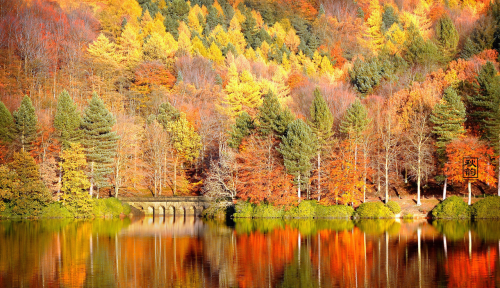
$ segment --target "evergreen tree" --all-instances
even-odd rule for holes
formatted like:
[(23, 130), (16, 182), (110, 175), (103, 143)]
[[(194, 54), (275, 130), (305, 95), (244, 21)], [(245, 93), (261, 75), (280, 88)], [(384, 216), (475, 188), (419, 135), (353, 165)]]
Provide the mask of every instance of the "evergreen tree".
[(78, 141), (80, 132), (79, 129), (81, 122), (81, 118), (76, 106), (69, 94), (65, 89), (59, 96), (56, 114), (54, 120), (54, 127), (59, 131), (62, 144), (65, 148), (69, 147), (69, 143)]
[(255, 128), (252, 120), (250, 116), (247, 112), (242, 112), (236, 119), (234, 126), (233, 124), (229, 133), (231, 137), (228, 141), (229, 146), (236, 149), (240, 146), (242, 141), (246, 136), (250, 135), (251, 131)]
[(476, 54), (477, 54), (486, 49), (492, 49), (495, 38), (495, 24), (490, 16), (488, 16), (478, 20), (477, 26), (473, 30), (470, 36), (466, 40), (460, 56), (465, 59), (467, 59)]
[(0, 140), (4, 142), (5, 143), (11, 142), (13, 139), (13, 134), (12, 134), (14, 127), (14, 120), (10, 112), (6, 107), (3, 102), (0, 102)]
[(37, 216), (41, 211), (51, 200), (50, 193), (43, 183), (40, 178), (39, 168), (34, 159), (25, 150), (18, 153), (14, 153), (13, 160), (9, 165), (9, 168), (17, 173), (19, 181), (19, 185), (16, 190), (12, 191), (13, 195), (12, 208), (12, 212), (21, 216)]
[(386, 31), (395, 23), (399, 23), (399, 19), (397, 13), (392, 5), (386, 5), (385, 4), (384, 9), (382, 16), (382, 21), (383, 23), (382, 30)]
[(13, 114), (15, 122), (15, 131), (17, 135), (17, 139), (19, 142), (23, 152), (29, 148), (31, 142), (35, 140), (37, 132), (37, 117), (35, 113), (35, 110), (29, 97), (26, 95), (23, 99), (19, 108)]
[(301, 190), (302, 184), (308, 183), (308, 178), (310, 174), (311, 166), (311, 159), (316, 151), (316, 140), (310, 127), (301, 119), (297, 119), (288, 125), (286, 133), (282, 138), (282, 143), (280, 143), (278, 150), (283, 156), (285, 166), (289, 174), (295, 176), (295, 183), (298, 188), (298, 197), (300, 202), (301, 196)]
[(159, 111), (156, 117), (156, 120), (161, 124), (162, 124), (163, 128), (166, 128), (168, 123), (171, 121), (175, 121), (179, 119), (180, 115), (180, 112), (168, 102), (166, 102), (159, 105)]
[(288, 108), (283, 109), (281, 105), (277, 96), (270, 90), (264, 97), (263, 104), (259, 107), (259, 111), (257, 116), (258, 122), (258, 126), (260, 134), (264, 136), (274, 133), (277, 135), (283, 135), (285, 132), (288, 126), (295, 118), (291, 112)]
[(438, 47), (444, 55), (445, 59), (452, 59), (456, 55), (458, 42), (459, 42), (459, 36), (457, 31), (450, 17), (446, 14), (439, 19), (436, 25), (436, 38)]
[(264, 97), (262, 105), (259, 107), (259, 111), (257, 116), (258, 122), (259, 132), (265, 136), (277, 130), (277, 121), (279, 116), (282, 112), (282, 108), (276, 95), (270, 90)]
[[(472, 84), (475, 91), (475, 95), (468, 98), (474, 108), (475, 111), (471, 113), (474, 120), (480, 124), (484, 133), (484, 137), (496, 144), (499, 136), (496, 130), (500, 127), (496, 127), (500, 124), (500, 118), (498, 118), (500, 111), (500, 78), (492, 62), (488, 62), (482, 66), (480, 71), (476, 79), (477, 83)], [(497, 146), (497, 151), (500, 151)]]
[(67, 150), (66, 148), (61, 154), (62, 162), (61, 167), (63, 174), (61, 191), (64, 193), (63, 199), (63, 203), (65, 203), (68, 210), (76, 217), (90, 217), (92, 210), (92, 204), (90, 196), (87, 192), (90, 187), (90, 183), (86, 174), (84, 173), (87, 166), (87, 162), (85, 158), (83, 147), (78, 143), (70, 143)]
[(373, 58), (366, 62), (363, 61), (358, 58), (354, 63), (353, 68), (348, 70), (351, 82), (359, 93), (365, 94), (370, 93), (381, 81), (383, 77), (382, 65), (377, 58)]
[(437, 46), (433, 43), (424, 39), (421, 34), (417, 27), (412, 23), (408, 29), (407, 34), (407, 39), (404, 44), (405, 48), (405, 60), (410, 63), (427, 64), (440, 60), (439, 52)]
[[(494, 66), (491, 62), (487, 62), (481, 69), (480, 72), (476, 78), (478, 84), (474, 83), (474, 89), (477, 93), (473, 97), (469, 97), (469, 100), (476, 110), (472, 115), (480, 124), (484, 133), (484, 138), (488, 139), (498, 155), (500, 155), (500, 79)], [(499, 184), (498, 194), (500, 197), (500, 186)], [(500, 164), (498, 177), (500, 178)]]
[(444, 160), (446, 145), (454, 139), (465, 133), (463, 125), (466, 119), (466, 115), (465, 106), (456, 92), (451, 86), (444, 91), (442, 102), (436, 105), (433, 110), (431, 115), (430, 120), (434, 125), (432, 132), (437, 136), (437, 143), (436, 141), (437, 150), (440, 155), (442, 160)]
[(328, 140), (333, 134), (332, 128), (334, 119), (332, 114), (327, 104), (317, 87), (314, 91), (314, 95), (315, 97), (311, 105), (310, 110), (310, 116), (311, 120), (309, 124), (316, 138), (318, 178), (317, 188), (318, 190), (318, 201), (320, 200), (321, 194), (321, 153), (323, 149), (326, 145)]
[(367, 128), (370, 121), (368, 117), (368, 113), (366, 109), (362, 103), (357, 98), (354, 103), (348, 108), (342, 121), (340, 125), (340, 131), (350, 138), (357, 142), (361, 139), (363, 133)]
[(81, 125), (82, 133), (82, 141), (89, 166), (89, 176), (91, 184), (90, 189), (90, 196), (93, 197), (93, 187), (100, 188), (110, 185), (107, 176), (112, 173), (112, 168), (113, 158), (116, 152), (116, 148), (118, 137), (116, 132), (112, 131), (112, 127), (115, 123), (115, 119), (112, 114), (108, 111), (103, 102), (95, 92), (89, 103), (89, 105), (85, 110)]

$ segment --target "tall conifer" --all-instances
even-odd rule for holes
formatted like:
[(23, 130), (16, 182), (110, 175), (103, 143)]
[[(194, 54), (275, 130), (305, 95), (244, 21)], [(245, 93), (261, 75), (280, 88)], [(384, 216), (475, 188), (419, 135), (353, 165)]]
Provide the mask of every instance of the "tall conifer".
[[(465, 107), (459, 96), (453, 88), (449, 87), (444, 92), (442, 102), (436, 105), (433, 110), (431, 115), (430, 120), (434, 125), (432, 132), (437, 136), (436, 146), (437, 146), (438, 157), (441, 165), (444, 165), (446, 158), (446, 145), (456, 138), (457, 138), (465, 133), (463, 125), (466, 119), (466, 112)], [(446, 199), (447, 178), (444, 178), (443, 199)]]
[(431, 116), (430, 120), (434, 125), (433, 132), (437, 137), (437, 142), (436, 144), (438, 153), (444, 156), (446, 145), (454, 139), (465, 133), (463, 125), (466, 119), (466, 114), (465, 107), (459, 96), (453, 88), (449, 87), (444, 92), (442, 102), (435, 106)]
[(298, 188), (298, 197), (300, 202), (301, 196), (301, 190), (302, 184), (307, 184), (312, 164), (311, 166), (311, 159), (316, 151), (316, 140), (310, 127), (301, 119), (297, 119), (288, 125), (286, 135), (282, 137), (282, 143), (280, 143), (279, 151), (283, 156), (285, 166), (289, 174), (295, 176), (295, 183)]
[[(485, 133), (483, 138), (487, 138), (495, 149), (497, 155), (500, 155), (500, 79), (494, 66), (491, 62), (487, 62), (481, 69), (480, 72), (476, 78), (478, 84), (474, 83), (474, 88), (476, 91), (476, 95), (468, 98), (478, 111), (474, 112), (473, 115), (480, 123)], [(499, 160), (499, 167), (498, 178), (500, 181), (500, 157)], [(498, 194), (500, 197), (500, 185), (498, 185)]]
[(328, 140), (333, 134), (332, 128), (334, 119), (332, 114), (327, 104), (317, 87), (314, 91), (314, 95), (315, 97), (310, 108), (310, 117), (311, 119), (309, 124), (315, 136), (316, 140), (317, 155), (318, 181), (317, 185), (318, 193), (318, 201), (320, 200), (321, 194), (321, 153), (323, 149), (326, 145)]
[(57, 107), (57, 111), (54, 120), (54, 126), (60, 134), (60, 138), (62, 143), (65, 148), (69, 147), (69, 143), (78, 141), (79, 137), (79, 129), (81, 122), (81, 118), (76, 106), (69, 94), (65, 89), (59, 96)]
[(82, 134), (82, 143), (84, 147), (89, 167), (89, 176), (91, 184), (90, 189), (90, 195), (92, 196), (94, 187), (99, 188), (109, 186), (109, 181), (106, 177), (112, 173), (112, 169), (113, 157), (115, 156), (118, 137), (116, 132), (112, 131), (112, 127), (115, 123), (115, 119), (105, 106), (102, 100), (94, 93), (88, 107), (85, 109), (81, 124)]
[(3, 102), (0, 102), (0, 140), (4, 142), (4, 143), (13, 141), (13, 136), (12, 134), (14, 126), (14, 120), (10, 112), (6, 107)]
[(23, 99), (20, 106), (18, 110), (13, 113), (14, 118), (15, 122), (15, 130), (17, 135), (17, 139), (21, 146), (22, 152), (29, 148), (30, 144), (35, 140), (37, 131), (37, 117), (35, 113), (35, 109), (32, 104), (31, 99), (26, 95)]

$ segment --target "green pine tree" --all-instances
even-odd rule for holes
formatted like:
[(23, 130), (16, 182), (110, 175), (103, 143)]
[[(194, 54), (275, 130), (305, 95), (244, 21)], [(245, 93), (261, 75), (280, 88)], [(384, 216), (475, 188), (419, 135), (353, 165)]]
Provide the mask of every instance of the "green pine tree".
[(180, 112), (173, 106), (168, 102), (167, 102), (160, 104), (158, 113), (155, 119), (165, 128), (166, 128), (169, 122), (178, 120), (180, 116)]
[[(473, 83), (476, 94), (468, 99), (476, 110), (472, 115), (477, 123), (478, 121), (484, 133), (483, 137), (488, 139), (498, 155), (500, 155), (500, 79), (494, 66), (491, 62), (487, 62), (481, 69), (477, 77), (476, 76), (477, 83)], [(498, 194), (500, 197), (500, 186), (498, 189)], [(500, 178), (500, 166), (498, 174)]]
[(279, 116), (282, 112), (282, 108), (276, 95), (270, 90), (264, 97), (262, 105), (259, 107), (259, 111), (257, 116), (258, 122), (259, 132), (265, 136), (277, 130), (277, 120)]
[(228, 141), (229, 146), (236, 149), (240, 146), (242, 141), (246, 136), (250, 135), (251, 131), (255, 128), (252, 120), (249, 114), (244, 111), (237, 117), (234, 125), (232, 125), (230, 133), (230, 138)]
[(385, 5), (384, 7), (384, 11), (382, 15), (382, 20), (383, 24), (382, 28), (385, 32), (386, 31), (395, 23), (399, 23), (399, 18), (397, 14), (397, 13), (392, 5)]
[(80, 132), (79, 128), (81, 123), (81, 118), (76, 106), (69, 94), (65, 89), (59, 96), (56, 114), (54, 120), (54, 126), (60, 134), (59, 136), (61, 140), (63, 147), (65, 148), (69, 147), (69, 142), (76, 142), (79, 140)]
[(446, 59), (450, 60), (456, 55), (457, 51), (457, 47), (459, 40), (459, 36), (457, 31), (450, 17), (445, 13), (444, 16), (439, 19), (436, 25), (436, 35), (437, 45), (440, 51), (445, 55), (442, 56)]
[(317, 172), (318, 179), (317, 183), (318, 195), (318, 201), (320, 200), (321, 194), (321, 154), (328, 142), (328, 140), (333, 134), (332, 128), (334, 120), (333, 115), (329, 109), (327, 104), (317, 87), (314, 91), (314, 96), (315, 96), (310, 108), (310, 120), (309, 124), (314, 134), (316, 139), (317, 157)]
[(488, 16), (478, 20), (477, 25), (472, 32), (465, 42), (465, 43), (460, 56), (465, 59), (467, 59), (476, 54), (478, 54), (482, 51), (486, 49), (492, 49), (495, 38), (495, 24), (490, 16)]
[(431, 115), (430, 120), (434, 125), (432, 132), (437, 136), (437, 140), (436, 144), (438, 153), (443, 163), (444, 162), (446, 145), (454, 139), (465, 133), (463, 125), (466, 119), (466, 114), (465, 107), (459, 96), (453, 88), (449, 87), (444, 92), (443, 98), (442, 102), (436, 105), (433, 110)]
[(37, 117), (35, 113), (35, 110), (29, 97), (26, 95), (23, 99), (19, 108), (13, 114), (15, 122), (15, 131), (17, 135), (17, 139), (21, 146), (21, 151), (29, 150), (30, 144), (36, 139), (37, 131)]
[(19, 181), (19, 185), (17, 189), (13, 191), (12, 204), (12, 212), (20, 216), (35, 216), (39, 215), (41, 211), (51, 200), (50, 193), (41, 180), (39, 172), (39, 168), (34, 159), (25, 150), (18, 153), (14, 153), (12, 162), (8, 165), (10, 169), (17, 173)]
[(264, 97), (263, 102), (259, 109), (257, 117), (259, 133), (263, 136), (269, 135), (273, 133), (279, 136), (284, 134), (288, 126), (295, 118), (292, 113), (288, 108), (283, 108), (279, 102), (278, 97), (270, 90)]
[(308, 180), (312, 166), (311, 163), (311, 159), (316, 152), (316, 139), (310, 127), (301, 119), (297, 119), (288, 125), (286, 133), (282, 138), (282, 143), (280, 143), (278, 150), (282, 155), (284, 160), (284, 164), (289, 174), (295, 176), (295, 183), (299, 189), (297, 191), (299, 200), (301, 199), (301, 189), (302, 185), (308, 183)]
[(357, 98), (354, 103), (347, 109), (343, 119), (340, 125), (340, 131), (345, 134), (348, 138), (353, 139), (358, 144), (362, 137), (362, 133), (367, 129), (370, 122), (367, 111), (363, 104)]
[[(484, 133), (484, 137), (497, 144), (498, 135), (497, 130), (497, 126), (500, 125), (500, 118), (498, 118), (500, 101), (500, 76), (497, 76), (497, 72), (492, 62), (487, 62), (481, 69), (476, 79), (477, 83), (472, 84), (476, 94), (468, 99), (471, 103), (475, 111), (471, 113), (474, 120), (480, 124)], [(497, 151), (500, 151), (497, 146)]]
[(5, 143), (10, 143), (13, 139), (14, 120), (10, 112), (6, 107), (3, 102), (0, 102), (0, 140)]
[(91, 184), (90, 189), (90, 196), (93, 197), (93, 187), (99, 188), (110, 186), (109, 180), (107, 176), (112, 173), (112, 169), (113, 157), (115, 156), (118, 137), (116, 132), (112, 131), (112, 127), (115, 123), (115, 119), (112, 114), (108, 111), (103, 102), (95, 92), (88, 107), (85, 109), (81, 124), (82, 134), (82, 143), (84, 147), (89, 167), (89, 176)]

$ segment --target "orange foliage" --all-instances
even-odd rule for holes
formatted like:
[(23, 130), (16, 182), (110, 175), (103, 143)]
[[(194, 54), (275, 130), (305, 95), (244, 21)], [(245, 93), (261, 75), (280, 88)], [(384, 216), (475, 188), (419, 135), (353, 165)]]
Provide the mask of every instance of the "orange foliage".
[(172, 88), (175, 83), (176, 79), (174, 75), (162, 64), (158, 62), (147, 62), (139, 64), (135, 71), (135, 77), (134, 86), (145, 86), (149, 87), (148, 91), (155, 86), (159, 86), (164, 87), (168, 89)]
[(300, 87), (305, 86), (308, 80), (307, 79), (302, 73), (298, 72), (294, 72), (292, 73), (291, 73), (287, 81), (288, 86), (292, 89)]
[[(446, 146), (446, 153), (448, 157), (448, 162), (445, 164), (444, 171), (447, 177), (452, 181), (463, 183), (479, 181), (483, 182), (491, 186), (496, 184), (495, 172), (492, 162), (494, 155), (493, 149), (483, 142), (474, 137), (468, 137), (461, 139), (456, 139)], [(478, 158), (478, 178), (463, 178), (463, 159), (466, 157), (471, 157)]]
[(336, 61), (334, 67), (335, 68), (341, 68), (345, 64), (347, 60), (342, 56), (342, 50), (340, 45), (340, 41), (339, 40), (331, 50), (330, 54), (332, 59), (333, 59)]
[[(268, 286), (275, 287), (279, 286), (280, 277), (284, 272), (286, 266), (293, 261), (294, 255), (297, 248), (299, 233), (298, 229), (292, 229), (288, 225), (283, 229), (275, 229), (271, 232), (266, 234), (256, 231), (248, 235), (242, 234), (237, 236), (237, 248), (240, 265), (238, 267), (238, 281), (239, 287), (266, 287)], [(262, 269), (262, 267), (273, 267), (271, 275), (267, 269)], [(251, 262), (253, 265), (246, 265)]]
[(445, 266), (446, 273), (448, 276), (448, 287), (496, 287), (495, 278), (490, 276), (492, 272), (497, 270), (498, 251), (494, 249), (489, 249), (486, 251), (472, 252), (472, 257), (464, 249), (450, 254)]
[(361, 152), (358, 146), (358, 152), (357, 159), (355, 160), (353, 147), (349, 147), (353, 144), (348, 141), (344, 141), (339, 145), (339, 149), (333, 151), (331, 156), (332, 160), (327, 163), (325, 169), (327, 176), (325, 181), (328, 190), (321, 199), (321, 203), (328, 204), (357, 204), (362, 200), (363, 196), (362, 188), (364, 183), (363, 178), (363, 166)]
[(255, 203), (266, 201), (275, 205), (286, 205), (294, 202), (294, 191), (292, 183), (292, 177), (285, 172), (285, 169), (280, 159), (279, 153), (276, 149), (277, 139), (269, 139), (263, 140), (256, 137), (251, 137), (248, 139), (244, 139), (241, 148), (241, 152), (237, 154), (236, 160), (238, 164), (238, 178), (237, 189), (239, 198)]
[(443, 5), (436, 3), (431, 9), (429, 12), (429, 18), (430, 18), (432, 22), (434, 22), (441, 18), (445, 13), (446, 15), (446, 11)]

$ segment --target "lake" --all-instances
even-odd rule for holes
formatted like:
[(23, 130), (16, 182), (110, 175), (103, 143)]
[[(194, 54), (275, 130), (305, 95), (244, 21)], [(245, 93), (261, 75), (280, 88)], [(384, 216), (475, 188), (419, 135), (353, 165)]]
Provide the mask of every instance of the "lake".
[(144, 218), (104, 220), (42, 220), (0, 220), (0, 287), (437, 287), (500, 287), (500, 221), (424, 221), (368, 220), (253, 220), (245, 219), (227, 222), (209, 221), (191, 217)]

